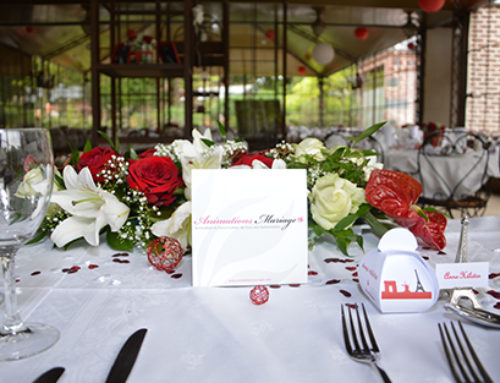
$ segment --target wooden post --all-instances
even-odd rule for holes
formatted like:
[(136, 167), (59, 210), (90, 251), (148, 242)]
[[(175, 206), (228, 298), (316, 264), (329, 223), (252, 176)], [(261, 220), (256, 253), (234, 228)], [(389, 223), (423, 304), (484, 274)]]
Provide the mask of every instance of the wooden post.
[(99, 43), (99, 5), (97, 0), (91, 0), (90, 7), (91, 33), (90, 32), (91, 42), (91, 70), (92, 114), (92, 131), (91, 140), (93, 145), (97, 145), (97, 132), (100, 128), (101, 111), (100, 94), (99, 73), (97, 69), (100, 60), (99, 55), (100, 50)]

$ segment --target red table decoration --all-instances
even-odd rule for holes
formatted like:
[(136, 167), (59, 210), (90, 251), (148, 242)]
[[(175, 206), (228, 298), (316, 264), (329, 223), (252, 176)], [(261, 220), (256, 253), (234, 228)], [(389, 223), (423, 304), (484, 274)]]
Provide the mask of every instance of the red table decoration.
[(256, 285), (250, 292), (250, 298), (253, 303), (257, 305), (259, 305), (263, 304), (267, 302), (269, 298), (269, 293), (268, 288), (262, 285)]
[(152, 241), (149, 245), (147, 251), (147, 256), (150, 263), (159, 270), (164, 271), (170, 271), (174, 270), (181, 260), (184, 252), (179, 242), (175, 239), (168, 237), (161, 237)]

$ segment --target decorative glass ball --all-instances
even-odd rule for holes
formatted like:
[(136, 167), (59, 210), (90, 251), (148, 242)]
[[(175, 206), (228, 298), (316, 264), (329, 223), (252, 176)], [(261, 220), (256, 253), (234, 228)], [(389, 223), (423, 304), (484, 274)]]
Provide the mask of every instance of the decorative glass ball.
[(170, 271), (174, 270), (181, 260), (184, 252), (179, 242), (175, 239), (168, 237), (161, 237), (152, 241), (149, 245), (147, 251), (147, 256), (150, 263), (159, 270), (164, 271)]
[(267, 287), (260, 285), (256, 285), (250, 292), (250, 298), (253, 303), (257, 305), (259, 305), (263, 304), (267, 302), (269, 298), (269, 292), (267, 288)]
[(320, 43), (315, 46), (315, 47), (312, 53), (312, 57), (313, 57), (315, 61), (322, 65), (326, 65), (328, 64), (333, 60), (335, 53), (333, 48), (330, 44), (326, 43)]

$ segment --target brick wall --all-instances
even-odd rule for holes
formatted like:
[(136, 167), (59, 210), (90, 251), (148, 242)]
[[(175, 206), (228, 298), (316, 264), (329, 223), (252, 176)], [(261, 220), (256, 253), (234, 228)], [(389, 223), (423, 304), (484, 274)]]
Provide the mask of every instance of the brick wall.
[(466, 127), (470, 129), (500, 136), (500, 6), (491, 5), (479, 9), (471, 14), (469, 37), (468, 76), (466, 114)]

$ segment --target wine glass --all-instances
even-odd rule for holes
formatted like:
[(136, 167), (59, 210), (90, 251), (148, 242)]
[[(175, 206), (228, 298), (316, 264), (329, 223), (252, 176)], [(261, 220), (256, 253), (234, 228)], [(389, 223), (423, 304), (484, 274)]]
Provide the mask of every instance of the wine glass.
[(15, 264), (14, 260), (17, 250), (25, 243), (32, 238), (42, 221), (48, 206), (54, 181), (54, 163), (49, 132), (44, 128), (22, 128), (20, 129), (0, 129), (0, 262), (2, 269), (4, 304), (4, 321), (0, 329), (0, 361), (21, 359), (41, 352), (53, 345), (59, 338), (59, 331), (53, 327), (38, 323), (24, 323), (17, 309), (14, 272)]

